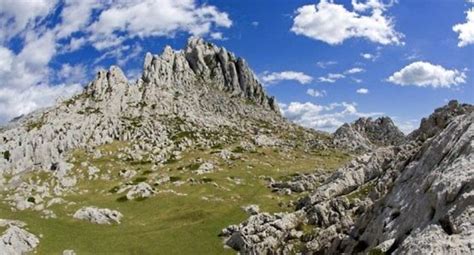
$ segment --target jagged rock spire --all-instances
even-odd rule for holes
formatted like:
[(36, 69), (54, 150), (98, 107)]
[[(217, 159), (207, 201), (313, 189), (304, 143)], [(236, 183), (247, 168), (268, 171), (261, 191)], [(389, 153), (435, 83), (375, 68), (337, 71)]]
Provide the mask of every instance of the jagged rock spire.
[(224, 48), (219, 47), (198, 37), (190, 37), (184, 50), (180, 51), (174, 51), (170, 46), (166, 46), (160, 56), (146, 53), (144, 64), (144, 72), (142, 78), (145, 83), (152, 84), (159, 86), (193, 86), (197, 81), (214, 85), (219, 89), (229, 93), (234, 96), (246, 98), (265, 108), (278, 112), (278, 107), (274, 98), (267, 96), (258, 80), (245, 61), (241, 58), (236, 58), (235, 55), (229, 52)]

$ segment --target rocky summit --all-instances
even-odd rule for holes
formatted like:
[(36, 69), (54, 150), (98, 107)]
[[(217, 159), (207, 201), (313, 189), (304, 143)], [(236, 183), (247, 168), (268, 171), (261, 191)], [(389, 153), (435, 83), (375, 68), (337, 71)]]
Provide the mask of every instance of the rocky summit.
[(405, 136), (389, 117), (363, 118), (342, 126), (333, 134), (303, 128), (286, 120), (281, 114), (276, 100), (268, 95), (245, 60), (222, 48), (193, 36), (180, 51), (167, 46), (160, 55), (146, 54), (141, 78), (130, 82), (117, 66), (100, 71), (82, 92), (53, 106), (16, 118), (0, 129), (0, 254), (234, 254), (338, 254), (342, 253), (397, 254), (472, 254), (474, 250), (474, 152), (474, 106), (453, 101), (422, 120), (419, 129)]

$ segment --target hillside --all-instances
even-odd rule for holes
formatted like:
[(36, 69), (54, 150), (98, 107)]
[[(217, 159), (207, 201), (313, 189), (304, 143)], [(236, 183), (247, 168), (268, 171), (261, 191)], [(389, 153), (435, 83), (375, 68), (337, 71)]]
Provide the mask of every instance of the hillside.
[(38, 253), (49, 254), (231, 254), (237, 251), (243, 254), (344, 253), (372, 252), (421, 253), (470, 253), (473, 233), (472, 213), (474, 106), (452, 101), (422, 121), (420, 128), (406, 137), (387, 116), (375, 120), (363, 118), (343, 126), (331, 134), (301, 127), (286, 120), (281, 114), (275, 98), (268, 96), (246, 61), (223, 48), (196, 38), (190, 38), (182, 51), (167, 46), (160, 55), (146, 54), (141, 79), (129, 82), (118, 66), (100, 71), (81, 93), (52, 107), (19, 117), (0, 129), (0, 250), (6, 254)]

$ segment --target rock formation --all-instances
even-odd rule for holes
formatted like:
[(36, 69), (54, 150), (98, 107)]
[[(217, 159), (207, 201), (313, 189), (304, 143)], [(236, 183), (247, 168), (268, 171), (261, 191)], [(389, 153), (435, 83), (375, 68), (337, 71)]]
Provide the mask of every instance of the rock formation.
[(381, 117), (374, 120), (367, 118), (361, 118), (350, 124), (345, 124), (334, 132), (334, 141), (335, 145), (355, 151), (366, 151), (374, 149), (381, 146), (399, 145), (405, 141), (405, 136), (395, 125), (389, 117)]
[(120, 212), (113, 210), (112, 210), (105, 208), (89, 207), (85, 207), (76, 211), (73, 216), (76, 219), (82, 220), (86, 220), (92, 223), (99, 224), (107, 224), (120, 223), (120, 221), (123, 216)]
[(7, 227), (7, 228), (0, 237), (0, 253), (6, 255), (10, 255), (25, 254), (33, 251), (35, 247), (39, 244), (39, 239), (34, 235), (23, 229), (27, 225), (24, 223), (19, 221), (11, 220), (6, 220), (0, 219), (0, 227)]
[[(409, 253), (422, 254), (471, 254), (474, 250), (474, 194), (474, 110), (472, 106), (459, 104), (453, 101), (448, 106), (438, 109), (429, 117), (423, 121), (419, 129), (413, 132), (409, 137), (413, 139), (397, 146), (381, 147), (359, 157), (330, 176), (309, 195), (299, 201), (296, 211), (277, 217), (296, 219), (294, 223), (275, 229), (271, 225), (274, 216), (263, 214), (254, 215), (240, 225), (234, 225), (223, 230), (222, 235), (226, 237), (226, 244), (244, 254), (301, 252), (324, 254), (374, 252), (405, 254)], [(288, 184), (291, 188), (296, 185), (294, 180)]]

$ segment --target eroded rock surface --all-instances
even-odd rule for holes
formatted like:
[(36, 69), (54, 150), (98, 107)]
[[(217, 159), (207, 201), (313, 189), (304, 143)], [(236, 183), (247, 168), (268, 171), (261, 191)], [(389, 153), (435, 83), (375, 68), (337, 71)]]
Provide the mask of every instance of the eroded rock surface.
[(351, 124), (345, 124), (334, 132), (334, 141), (335, 145), (354, 151), (368, 151), (381, 146), (400, 145), (405, 141), (405, 136), (395, 125), (389, 117), (381, 117), (374, 120), (370, 118), (361, 118)]
[(33, 251), (38, 245), (40, 241), (35, 235), (22, 228), (26, 225), (22, 222), (13, 220), (0, 220), (0, 227), (7, 227), (0, 237), (0, 254), (9, 255), (14, 255), (25, 254)]
[(111, 210), (106, 208), (88, 207), (83, 207), (75, 212), (73, 216), (75, 218), (80, 220), (84, 220), (97, 224), (109, 224), (120, 223), (120, 221), (123, 216), (121, 213), (115, 210)]
[[(298, 224), (287, 225), (275, 232), (269, 225), (275, 219), (268, 215), (252, 216), (246, 221), (223, 230), (223, 235), (227, 237), (226, 244), (244, 254), (269, 253), (285, 253), (298, 252), (324, 254), (381, 252), (399, 254), (472, 254), (474, 250), (474, 113), (472, 106), (450, 102), (448, 106), (436, 110), (434, 114), (423, 121), (420, 127), (408, 137), (412, 139), (396, 146), (380, 147), (358, 157), (344, 167), (338, 170), (313, 189), (311, 194), (300, 200), (294, 212), (286, 213), (286, 217), (297, 217)], [(274, 186), (293, 187), (298, 183), (296, 190), (306, 190), (303, 186), (304, 181), (294, 179), (290, 181), (270, 184)], [(313, 178), (300, 178), (304, 180)]]

